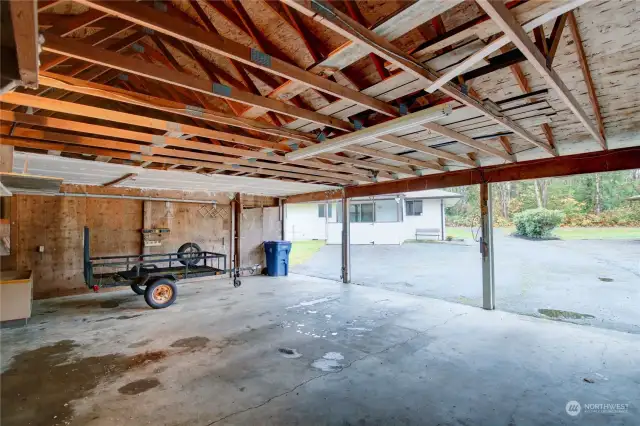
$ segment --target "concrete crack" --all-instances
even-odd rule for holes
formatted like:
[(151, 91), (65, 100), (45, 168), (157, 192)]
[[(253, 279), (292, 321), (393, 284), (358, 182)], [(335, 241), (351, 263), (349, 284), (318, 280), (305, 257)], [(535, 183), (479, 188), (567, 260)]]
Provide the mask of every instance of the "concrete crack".
[(367, 354), (350, 362), (338, 370), (324, 373), (313, 377), (300, 383), (289, 390), (269, 398), (263, 402), (254, 406), (249, 407), (245, 409), (234, 412), (227, 415), (207, 424), (206, 426), (211, 426), (234, 416), (265, 406), (274, 400), (287, 395), (315, 380), (332, 374), (340, 373), (349, 368), (355, 363), (380, 354), (407, 343), (437, 328), (445, 325), (454, 319), (468, 314), (466, 313), (461, 313), (451, 317), (442, 323), (429, 328), (424, 331), (415, 331), (415, 335), (401, 342), (397, 343), (377, 352)]
[(327, 372), (311, 378), (297, 385), (291, 389), (280, 394), (276, 395), (257, 405), (249, 407), (248, 408), (231, 413), (212, 422), (207, 424), (206, 426), (210, 426), (220, 422), (236, 415), (244, 413), (261, 407), (266, 405), (272, 401), (276, 399), (286, 395), (307, 384), (312, 381), (330, 374), (333, 374), (342, 371), (342, 369), (335, 372)]

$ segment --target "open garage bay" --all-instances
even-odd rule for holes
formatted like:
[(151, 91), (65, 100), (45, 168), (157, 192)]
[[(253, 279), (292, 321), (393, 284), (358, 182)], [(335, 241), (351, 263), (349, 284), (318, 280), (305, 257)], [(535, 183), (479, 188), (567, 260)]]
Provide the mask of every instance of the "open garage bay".
[[(640, 304), (640, 239), (592, 240), (565, 240), (531, 241), (511, 236), (503, 229), (494, 229), (496, 285), (496, 309), (609, 328), (640, 334), (640, 313), (637, 308)], [(401, 245), (351, 245), (352, 281), (357, 284), (378, 287), (410, 294), (426, 296), (482, 307), (482, 288), (481, 257), (478, 244), (468, 237), (465, 241), (408, 243)], [(334, 278), (339, 272), (335, 266), (340, 264), (341, 246), (326, 245), (302, 263), (293, 267), (294, 272), (319, 277)]]
[[(191, 426), (269, 424), (277, 425), (356, 424), (531, 425), (535, 424), (636, 425), (640, 365), (637, 358), (638, 335), (492, 311), (370, 287), (337, 284), (331, 281), (294, 275), (287, 278), (247, 277), (242, 288), (236, 290), (225, 281), (208, 280), (182, 285), (177, 303), (163, 310), (150, 310), (140, 297), (129, 291), (51, 299), (36, 302), (34, 316), (26, 328), (2, 331), (2, 425), (93, 425), (123, 424), (186, 425)], [(584, 412), (590, 403), (620, 403), (626, 412), (611, 415)], [(582, 413), (575, 417), (567, 414), (567, 403), (574, 400), (582, 404)]]

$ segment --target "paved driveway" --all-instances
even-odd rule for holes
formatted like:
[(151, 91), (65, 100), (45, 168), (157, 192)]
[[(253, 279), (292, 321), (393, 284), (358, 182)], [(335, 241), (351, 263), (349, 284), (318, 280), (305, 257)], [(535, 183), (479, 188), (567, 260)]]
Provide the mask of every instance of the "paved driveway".
[[(495, 238), (496, 304), (498, 309), (530, 315), (542, 316), (626, 331), (640, 333), (640, 240), (611, 240), (529, 241), (505, 235), (497, 229)], [(477, 243), (465, 240), (465, 243), (409, 243), (399, 246), (352, 246), (352, 280), (355, 284), (379, 287), (411, 294), (426, 296), (478, 306), (482, 304), (481, 258)], [(339, 280), (340, 274), (341, 246), (325, 246), (308, 261), (291, 269), (295, 273)]]

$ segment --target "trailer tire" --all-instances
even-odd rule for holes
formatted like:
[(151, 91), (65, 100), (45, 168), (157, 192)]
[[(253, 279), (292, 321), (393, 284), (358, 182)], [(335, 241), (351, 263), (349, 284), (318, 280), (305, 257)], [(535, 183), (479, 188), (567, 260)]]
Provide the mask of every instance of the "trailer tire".
[(151, 307), (155, 309), (160, 309), (165, 308), (174, 303), (177, 297), (177, 287), (174, 281), (168, 278), (158, 278), (146, 286), (144, 295), (146, 303)]
[(188, 242), (179, 247), (178, 252), (178, 256), (179, 260), (183, 265), (188, 266), (194, 266), (198, 264), (202, 259), (191, 259), (190, 253), (198, 252), (202, 251), (199, 245), (195, 244), (197, 243)]
[(138, 295), (144, 295), (145, 293), (145, 288), (140, 286), (138, 283), (133, 283), (130, 285), (132, 290)]

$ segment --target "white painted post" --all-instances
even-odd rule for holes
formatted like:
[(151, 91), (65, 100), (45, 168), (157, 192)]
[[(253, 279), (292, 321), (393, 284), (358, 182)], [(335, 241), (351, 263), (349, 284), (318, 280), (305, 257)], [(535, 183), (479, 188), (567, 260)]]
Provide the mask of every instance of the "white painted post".
[(492, 207), (491, 196), (491, 188), (490, 184), (484, 183), (480, 187), (480, 204), (482, 235), (481, 245), (482, 261), (483, 289), (483, 308), (489, 310), (495, 309), (495, 283), (493, 245)]
[(350, 283), (350, 265), (351, 267), (350, 258), (350, 226), (349, 203), (349, 198), (343, 198), (342, 201), (342, 268), (342, 279), (343, 283)]

